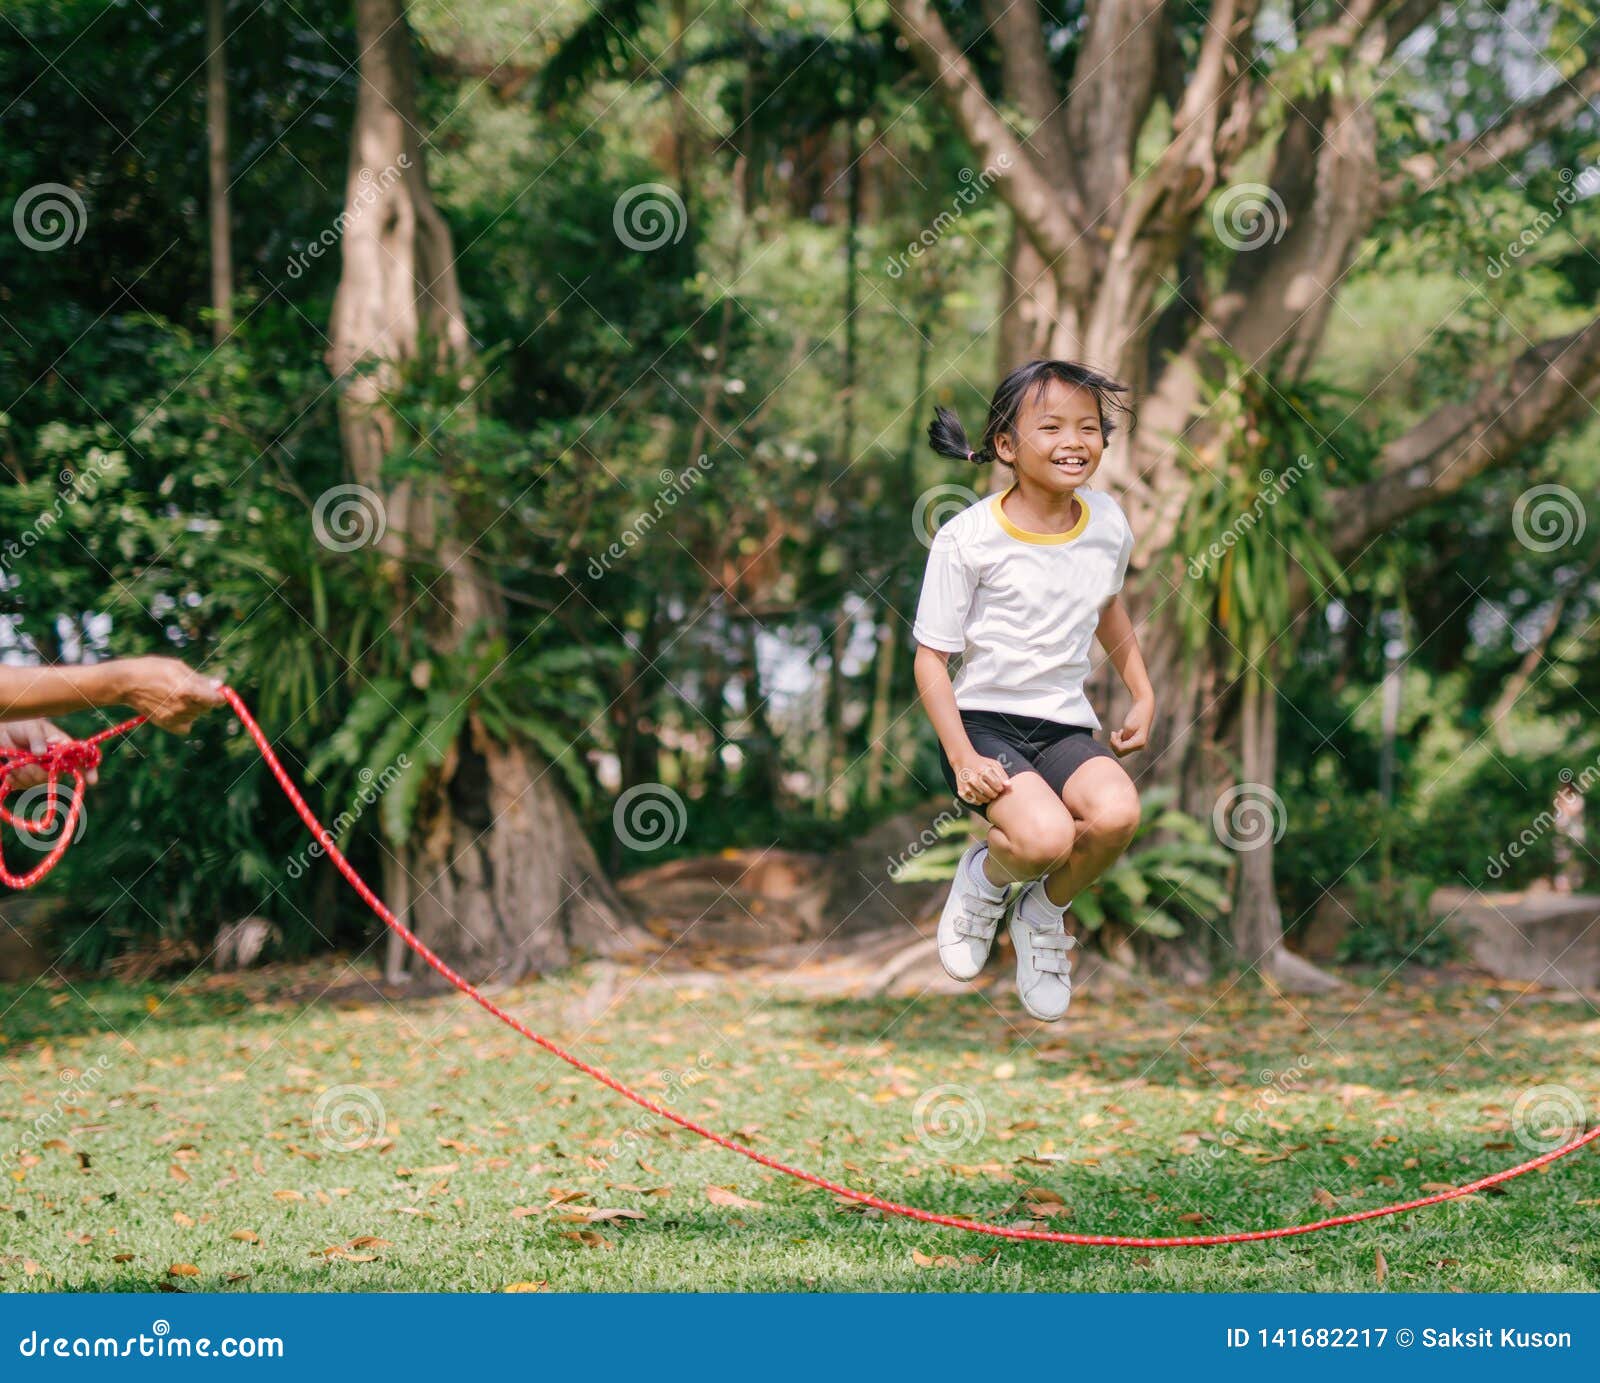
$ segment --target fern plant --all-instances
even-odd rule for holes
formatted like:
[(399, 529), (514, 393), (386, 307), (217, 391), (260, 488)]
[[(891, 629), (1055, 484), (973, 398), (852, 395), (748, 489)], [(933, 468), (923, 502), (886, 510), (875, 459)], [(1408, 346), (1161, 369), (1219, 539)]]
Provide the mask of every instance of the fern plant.
[(606, 700), (594, 674), (599, 661), (621, 657), (622, 649), (555, 646), (508, 661), (503, 637), (481, 643), (471, 658), (422, 657), (412, 664), (409, 677), (384, 677), (368, 683), (352, 702), (346, 716), (307, 765), (308, 778), (321, 783), (336, 774), (369, 783), (376, 779), (385, 784), (378, 817), (384, 836), (393, 844), (408, 838), (420, 793), (430, 774), (441, 766), (471, 712), (491, 737), (506, 743), (519, 737), (531, 742), (558, 772), (582, 808), (591, 804), (595, 787), (585, 759), (574, 750), (605, 711)]
[[(1205, 823), (1171, 805), (1176, 794), (1172, 788), (1155, 788), (1145, 794), (1143, 819), (1128, 849), (1102, 875), (1073, 899), (1070, 911), (1090, 933), (1112, 924), (1130, 934), (1137, 932), (1169, 940), (1183, 934), (1186, 924), (1212, 922), (1227, 911), (1228, 897), (1223, 881), (1229, 862), (1227, 852), (1214, 842)], [(953, 818), (940, 826), (939, 836), (956, 838), (932, 847), (894, 872), (897, 883), (953, 879), (957, 862), (969, 843), (965, 821)]]

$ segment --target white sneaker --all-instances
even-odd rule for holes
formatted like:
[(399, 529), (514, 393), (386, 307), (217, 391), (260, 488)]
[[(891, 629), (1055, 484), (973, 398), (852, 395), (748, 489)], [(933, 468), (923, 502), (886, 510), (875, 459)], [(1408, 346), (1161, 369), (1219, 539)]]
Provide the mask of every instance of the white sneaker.
[(971, 867), (976, 856), (988, 847), (981, 840), (970, 846), (961, 856), (937, 929), (938, 950), (943, 967), (952, 978), (967, 982), (977, 977), (989, 955), (997, 929), (1006, 909), (1009, 885), (997, 897), (985, 896), (972, 876)]
[[(1077, 943), (1064, 926), (1064, 908), (1059, 915), (1053, 904), (1042, 898), (1034, 901), (1043, 903), (1043, 909), (1030, 908), (1025, 916), (1024, 909), (1035, 889), (1042, 895), (1043, 879), (1030, 882), (1021, 890), (1011, 911), (1009, 932), (1017, 957), (1017, 987), (1023, 1006), (1032, 1016), (1043, 1021), (1057, 1021), (1067, 1013), (1071, 999), (1071, 951)], [(1038, 920), (1038, 912), (1048, 910), (1049, 916), (1043, 923)]]

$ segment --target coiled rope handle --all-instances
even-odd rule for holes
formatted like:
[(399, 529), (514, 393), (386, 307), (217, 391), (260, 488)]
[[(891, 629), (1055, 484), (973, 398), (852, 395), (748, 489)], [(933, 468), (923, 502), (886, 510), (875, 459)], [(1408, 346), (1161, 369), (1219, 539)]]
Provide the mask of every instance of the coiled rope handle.
[[(142, 724), (146, 717), (138, 716), (86, 739), (66, 741), (48, 746), (42, 754), (0, 745), (0, 818), (25, 836), (45, 836), (55, 827), (60, 809), (60, 779), (64, 776), (71, 778), (71, 799), (58, 838), (40, 863), (21, 875), (11, 872), (0, 858), (0, 882), (16, 890), (33, 887), (56, 867), (75, 835), (82, 813), (86, 774), (101, 765), (101, 744)], [(18, 768), (33, 766), (45, 770), (45, 811), (37, 816), (16, 813), (4, 804), (12, 789), (10, 779)]]
[[(1600, 1125), (1538, 1157), (1458, 1187), (1413, 1200), (1301, 1224), (1225, 1234), (1155, 1237), (1078, 1233), (999, 1225), (927, 1211), (865, 1193), (783, 1162), (718, 1133), (648, 1098), (533, 1030), (489, 1000), (407, 929), (355, 871), (294, 785), (244, 702), (231, 687), (223, 686), (222, 693), (255, 744), (274, 777), (306, 827), (367, 906), (420, 957), (455, 988), (525, 1038), (640, 1107), (753, 1162), (890, 1215), (996, 1238), (1098, 1247), (1151, 1248), (1203, 1247), (1287, 1238), (1404, 1213), (1477, 1193), (1544, 1167), (1600, 1139)], [(34, 819), (20, 818), (0, 805), (0, 817), (25, 833), (40, 834), (54, 826), (59, 803), (57, 780), (70, 775), (74, 789), (60, 838), (42, 863), (23, 875), (13, 875), (0, 866), (0, 880), (14, 888), (30, 888), (56, 867), (80, 817), (85, 772), (100, 762), (100, 744), (140, 725), (142, 715), (84, 740), (50, 746), (43, 754), (0, 748), (0, 801), (10, 792), (9, 777), (19, 765), (37, 765), (47, 772), (46, 813)]]

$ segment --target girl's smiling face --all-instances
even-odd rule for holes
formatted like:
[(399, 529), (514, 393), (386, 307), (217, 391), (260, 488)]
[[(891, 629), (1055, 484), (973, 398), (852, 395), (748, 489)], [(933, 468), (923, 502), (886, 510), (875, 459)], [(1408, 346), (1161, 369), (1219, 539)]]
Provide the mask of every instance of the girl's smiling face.
[(1084, 387), (1050, 379), (1043, 391), (1032, 392), (1022, 401), (1012, 433), (995, 437), (995, 453), (1022, 477), (1050, 493), (1069, 494), (1085, 482), (1098, 467), (1104, 446), (1103, 427), (1095, 394)]

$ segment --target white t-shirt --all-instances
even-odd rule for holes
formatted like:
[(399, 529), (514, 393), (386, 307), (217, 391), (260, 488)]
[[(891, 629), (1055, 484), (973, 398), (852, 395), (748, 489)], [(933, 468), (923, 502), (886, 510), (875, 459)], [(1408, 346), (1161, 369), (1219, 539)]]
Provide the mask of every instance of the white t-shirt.
[(1122, 588), (1133, 545), (1132, 529), (1117, 501), (1103, 491), (1078, 489), (1083, 508), (1078, 523), (1066, 533), (1044, 534), (1023, 531), (1003, 512), (998, 493), (969, 506), (939, 528), (932, 543), (913, 629), (916, 642), (963, 658), (952, 682), (957, 704), (963, 710), (995, 710), (1099, 730), (1101, 724), (1084, 694), (1093, 637), (1103, 605)]

